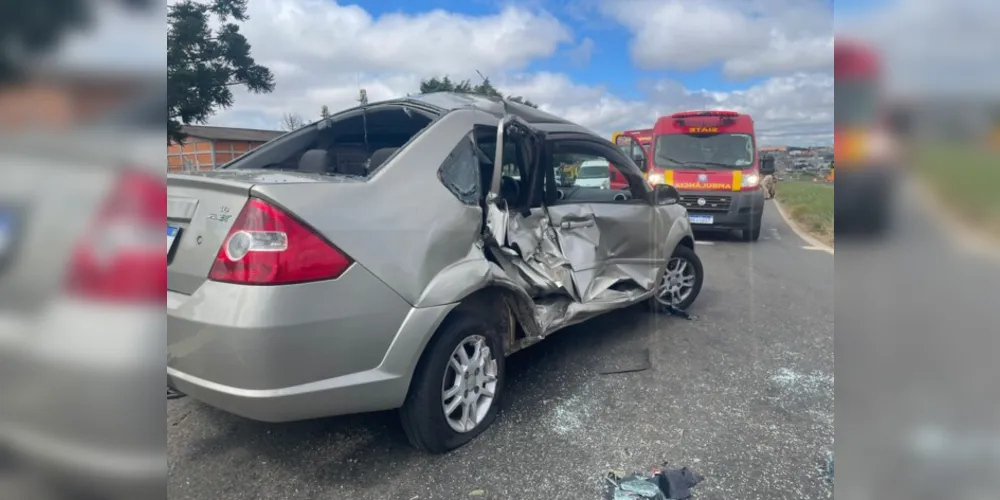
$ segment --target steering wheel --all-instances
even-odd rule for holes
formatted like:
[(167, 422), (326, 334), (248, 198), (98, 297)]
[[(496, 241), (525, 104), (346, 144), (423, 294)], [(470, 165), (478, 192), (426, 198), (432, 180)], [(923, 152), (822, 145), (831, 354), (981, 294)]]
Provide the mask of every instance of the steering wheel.
[(499, 195), (503, 199), (507, 202), (508, 206), (515, 206), (520, 200), (521, 191), (520, 182), (512, 177), (506, 176), (502, 176)]

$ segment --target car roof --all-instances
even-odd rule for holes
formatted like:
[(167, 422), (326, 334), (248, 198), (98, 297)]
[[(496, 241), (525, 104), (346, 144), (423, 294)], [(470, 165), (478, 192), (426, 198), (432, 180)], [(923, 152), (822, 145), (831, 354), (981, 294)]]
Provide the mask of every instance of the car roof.
[(599, 159), (595, 159), (593, 160), (587, 160), (581, 163), (580, 168), (591, 166), (607, 167), (611, 164), (608, 161)]
[(599, 137), (603, 137), (587, 128), (545, 111), (505, 99), (503, 103), (497, 98), (492, 98), (475, 94), (448, 92), (434, 92), (423, 94), (413, 95), (370, 104), (370, 105), (418, 103), (439, 108), (446, 112), (464, 108), (473, 108), (490, 114), (500, 119), (506, 113), (516, 116), (533, 127), (544, 132), (583, 133)]

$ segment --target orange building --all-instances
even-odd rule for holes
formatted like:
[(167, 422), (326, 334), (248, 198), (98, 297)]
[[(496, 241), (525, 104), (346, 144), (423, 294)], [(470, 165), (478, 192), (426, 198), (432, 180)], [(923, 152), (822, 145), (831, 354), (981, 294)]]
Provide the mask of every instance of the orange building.
[(285, 133), (280, 131), (206, 126), (183, 126), (183, 132), (188, 135), (183, 145), (172, 143), (168, 144), (168, 172), (174, 172), (209, 170), (216, 168), (260, 146)]

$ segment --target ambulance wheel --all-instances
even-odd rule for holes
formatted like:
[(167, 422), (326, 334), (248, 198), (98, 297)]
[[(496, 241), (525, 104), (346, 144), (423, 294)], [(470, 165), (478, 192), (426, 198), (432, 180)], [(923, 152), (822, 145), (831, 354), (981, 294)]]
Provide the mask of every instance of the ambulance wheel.
[(755, 242), (759, 240), (761, 231), (761, 223), (760, 218), (756, 220), (751, 222), (751, 225), (749, 227), (742, 230), (741, 233), (742, 240), (748, 242)]

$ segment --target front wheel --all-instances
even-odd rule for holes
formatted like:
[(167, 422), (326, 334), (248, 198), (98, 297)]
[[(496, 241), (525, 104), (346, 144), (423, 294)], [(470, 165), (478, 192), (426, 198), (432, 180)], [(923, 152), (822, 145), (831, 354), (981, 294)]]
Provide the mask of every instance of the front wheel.
[(761, 219), (755, 219), (757, 220), (752, 220), (749, 226), (741, 230), (741, 237), (743, 241), (750, 242), (755, 242), (759, 240), (761, 232)]
[(487, 319), (461, 314), (449, 318), (437, 333), (418, 364), (407, 398), (400, 412), (403, 428), (411, 444), (417, 448), (432, 453), (443, 453), (462, 446), (476, 437), (492, 424), (498, 413), (505, 382), (505, 362), (503, 344), (498, 326)]
[(704, 278), (704, 272), (702, 262), (693, 249), (683, 245), (678, 245), (667, 264), (663, 279), (654, 295), (650, 300), (649, 304), (656, 312), (669, 312), (673, 309), (684, 310), (691, 306), (700, 293)]

